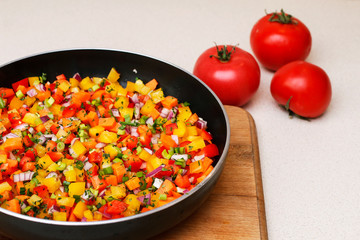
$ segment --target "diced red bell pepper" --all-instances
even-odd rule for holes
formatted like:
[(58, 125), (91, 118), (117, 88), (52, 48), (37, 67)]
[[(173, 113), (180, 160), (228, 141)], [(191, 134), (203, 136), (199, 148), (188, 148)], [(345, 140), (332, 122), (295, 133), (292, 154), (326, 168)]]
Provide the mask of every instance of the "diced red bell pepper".
[(219, 152), (218, 147), (214, 144), (210, 144), (206, 146), (205, 146), (202, 151), (203, 151), (206, 157), (214, 157), (219, 155)]
[(14, 90), (14, 91), (18, 91), (17, 90), (20, 85), (26, 87), (24, 88), (28, 88), (29, 87), (29, 83), (28, 78), (24, 78), (26, 79), (23, 79), (12, 84), (12, 86)]
[(45, 198), (49, 196), (48, 187), (45, 185), (41, 185), (36, 187), (33, 189), (33, 192), (37, 195), (42, 198)]
[(176, 123), (172, 123), (165, 126), (165, 133), (168, 135), (172, 135), (174, 130), (178, 128), (177, 124)]
[(116, 214), (120, 214), (126, 210), (128, 206), (129, 205), (121, 201), (117, 200), (114, 200), (108, 203), (108, 207), (105, 211), (110, 214), (114, 215)]
[(94, 151), (90, 153), (88, 157), (90, 163), (100, 163), (102, 159), (102, 154), (100, 152)]

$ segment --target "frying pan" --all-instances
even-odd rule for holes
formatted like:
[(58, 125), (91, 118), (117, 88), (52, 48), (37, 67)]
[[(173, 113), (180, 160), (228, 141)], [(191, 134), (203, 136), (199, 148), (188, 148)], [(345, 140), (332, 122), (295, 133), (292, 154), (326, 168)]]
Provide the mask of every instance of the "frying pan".
[(213, 142), (218, 146), (220, 155), (215, 161), (215, 168), (206, 179), (188, 193), (166, 205), (147, 212), (132, 216), (118, 219), (93, 222), (64, 222), (35, 218), (19, 214), (0, 208), (0, 231), (2, 235), (15, 239), (131, 239), (145, 239), (156, 235), (174, 226), (192, 214), (206, 200), (218, 179), (223, 169), (227, 152), (229, 147), (230, 131), (228, 118), (222, 104), (213, 92), (200, 80), (191, 74), (167, 62), (151, 57), (127, 51), (100, 49), (71, 49), (44, 53), (24, 58), (7, 64), (0, 67), (0, 87), (11, 87), (12, 83), (30, 76), (40, 76), (45, 72), (49, 81), (62, 73), (66, 76), (71, 76), (78, 72), (82, 77), (89, 76), (105, 77), (113, 66), (121, 75), (119, 82), (125, 88), (127, 80), (134, 82), (136, 77), (146, 82), (154, 78), (159, 82), (159, 86), (164, 90), (164, 94), (175, 96), (182, 102), (188, 101), (191, 105), (191, 109), (208, 122), (208, 129), (214, 137)]

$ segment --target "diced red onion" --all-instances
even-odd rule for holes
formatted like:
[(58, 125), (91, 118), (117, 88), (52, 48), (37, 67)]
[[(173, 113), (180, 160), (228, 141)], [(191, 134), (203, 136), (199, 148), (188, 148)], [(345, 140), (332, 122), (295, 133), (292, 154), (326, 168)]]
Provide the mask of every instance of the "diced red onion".
[(61, 192), (64, 192), (65, 190), (64, 186), (60, 186), (59, 189)]
[(131, 98), (130, 96), (130, 100), (133, 102), (131, 103), (138, 103), (139, 102), (138, 95), (136, 92)]
[(121, 150), (122, 152), (127, 150), (127, 147), (122, 147)]
[(154, 181), (153, 186), (157, 188), (160, 188), (163, 182), (164, 181), (158, 178), (155, 178)]
[(73, 78), (79, 81), (83, 80), (82, 79), (79, 73), (75, 73), (73, 76)]
[(13, 133), (9, 133), (3, 137), (3, 141), (5, 142), (8, 138), (19, 138), (19, 136)]
[(154, 123), (154, 121), (152, 117), (151, 117), (147, 119), (145, 123), (148, 125), (153, 125)]
[(183, 177), (187, 172), (189, 170), (185, 169), (182, 169), (181, 174)]
[(179, 144), (179, 139), (177, 135), (171, 135), (171, 138), (176, 142), (174, 143)]
[(53, 141), (57, 141), (58, 140), (56, 135), (53, 135), (51, 139)]
[(96, 109), (96, 113), (99, 118), (101, 117), (100, 113), (98, 109)]
[(169, 109), (165, 108), (163, 108), (160, 113), (160, 116), (164, 118), (166, 118), (168, 115), (170, 111)]
[(156, 175), (156, 174), (160, 172), (165, 165), (163, 164), (161, 165), (157, 168), (150, 172), (151, 173), (146, 174), (146, 177), (152, 177)]
[(188, 160), (188, 155), (186, 154), (176, 154), (176, 153), (172, 155), (171, 158), (172, 160), (176, 160), (183, 159), (186, 161)]
[(84, 170), (87, 171), (92, 168), (93, 164), (92, 166), (92, 163), (91, 163), (87, 161), (86, 161), (84, 165)]
[(144, 204), (149, 204), (147, 205), (151, 204), (151, 193), (149, 193), (145, 195), (141, 195), (141, 196), (137, 198), (140, 202)]
[(40, 117), (41, 121), (44, 123), (48, 121), (49, 120), (50, 120), (49, 116), (47, 115)]
[(206, 129), (207, 125), (207, 122), (205, 121), (201, 118), (199, 118), (195, 125), (200, 129)]
[(41, 135), (39, 138), (39, 142), (37, 142), (41, 145), (43, 145), (45, 143), (46, 139), (44, 135)]
[(78, 140), (80, 139), (78, 138), (74, 138), (73, 140), (72, 138), (71, 145), (72, 146), (73, 146), (77, 139)]
[(97, 143), (95, 146), (95, 148), (100, 149), (105, 147), (107, 145), (105, 143), (99, 142), (101, 143)]
[(26, 129), (29, 125), (27, 123), (23, 123), (19, 125), (14, 128), (14, 129), (18, 129), (22, 131), (26, 130)]
[(167, 118), (169, 120), (171, 120), (174, 116), (175, 115), (173, 111), (174, 110), (171, 110), (168, 115)]
[(9, 159), (15, 160), (16, 158), (14, 154), (10, 151), (9, 154)]
[(183, 192), (184, 194), (189, 192), (189, 189), (185, 189)]
[(60, 208), (56, 205), (54, 205), (50, 207), (48, 211), (49, 214), (51, 214), (55, 212), (59, 212), (60, 210)]
[(108, 213), (107, 212), (107, 208), (109, 207), (105, 207), (104, 210), (104, 212), (102, 213), (104, 217), (108, 218), (112, 218), (112, 215)]
[(33, 127), (31, 127), (27, 130), (32, 134), (35, 132), (35, 131)]
[(141, 191), (140, 188), (137, 188), (133, 190), (133, 193), (136, 195)]
[(61, 105), (64, 107), (69, 107), (71, 104), (71, 102), (66, 102)]
[(180, 193), (185, 193), (183, 192), (187, 189), (183, 188), (177, 187), (177, 192)]
[(145, 147), (144, 150), (147, 151), (151, 156), (153, 153), (153, 151), (148, 148)]
[(194, 160), (196, 161), (201, 160), (205, 157), (205, 154), (200, 155), (194, 156)]
[(92, 185), (90, 182), (86, 182), (86, 188), (90, 188)]
[(35, 172), (26, 171), (28, 172), (22, 172), (18, 174), (14, 174), (13, 176), (13, 180), (14, 182), (25, 181), (29, 181), (31, 180), (34, 173)]
[(33, 97), (37, 95), (38, 94), (36, 90), (33, 88), (31, 88), (31, 89), (27, 91), (27, 95), (30, 97)]
[(81, 222), (87, 222), (87, 218), (86, 217), (82, 217)]
[(144, 163), (143, 161), (140, 167), (140, 169), (146, 169), (147, 164), (148, 163), (144, 161)]
[(58, 174), (55, 172), (51, 172), (44, 178), (52, 178), (50, 177), (58, 178)]
[(85, 191), (81, 196), (82, 199), (86, 201), (91, 199), (95, 196), (91, 193), (93, 192), (87, 191)]
[(136, 103), (134, 107), (134, 118), (138, 120), (139, 118), (140, 120), (140, 103)]
[(104, 197), (105, 195), (106, 189), (105, 189), (101, 191), (98, 196), (100, 197)]
[(193, 183), (195, 179), (194, 177), (190, 177), (189, 180), (192, 184)]
[(120, 114), (118, 109), (116, 108), (112, 108), (111, 110), (114, 117), (120, 117)]
[(50, 139), (54, 136), (56, 135), (52, 134), (44, 134), (44, 137)]
[(47, 90), (46, 89), (44, 85), (42, 84), (37, 84), (39, 85), (35, 85), (35, 88), (38, 90), (43, 92)]
[(130, 135), (135, 137), (139, 137), (139, 133), (137, 131), (137, 127), (131, 126), (130, 129)]
[(156, 133), (158, 134), (154, 134), (151, 138), (151, 143), (153, 144), (157, 144), (160, 138), (160, 134)]

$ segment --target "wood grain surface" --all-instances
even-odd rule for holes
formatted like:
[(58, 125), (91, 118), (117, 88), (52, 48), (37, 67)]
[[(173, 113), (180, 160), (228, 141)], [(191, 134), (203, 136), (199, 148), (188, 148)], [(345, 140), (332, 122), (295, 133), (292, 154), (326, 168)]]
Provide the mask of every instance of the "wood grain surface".
[(210, 196), (204, 204), (191, 216), (173, 228), (164, 233), (153, 238), (158, 240), (173, 239), (185, 239), (190, 240), (201, 239), (232, 240), (230, 239), (253, 240), (268, 240), (265, 211), (258, 144), (255, 124), (253, 119), (249, 113), (239, 107), (225, 106), (229, 117), (231, 129), (231, 135), (230, 146), (224, 170), (219, 180)]

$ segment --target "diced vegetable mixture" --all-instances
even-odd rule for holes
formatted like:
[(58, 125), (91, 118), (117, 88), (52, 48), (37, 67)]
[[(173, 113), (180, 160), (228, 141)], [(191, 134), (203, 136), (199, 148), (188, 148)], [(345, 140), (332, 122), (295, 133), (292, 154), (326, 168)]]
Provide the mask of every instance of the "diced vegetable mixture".
[(157, 86), (158, 82), (154, 79), (145, 83), (139, 79), (128, 83), (125, 89), (119, 83), (120, 75), (113, 67), (106, 78), (92, 77), (81, 78), (78, 73), (69, 79), (63, 74), (59, 75), (53, 83), (47, 82), (46, 75), (26, 78), (13, 84), (11, 88), (0, 88), (0, 203), (3, 208), (19, 213), (35, 217), (63, 221), (92, 221), (119, 218), (133, 215), (159, 207), (185, 194), (206, 178), (213, 169), (212, 163), (219, 152), (217, 146), (212, 143), (212, 136), (206, 129), (206, 122), (190, 110), (188, 102), (180, 103), (174, 96), (164, 96), (163, 90)]

